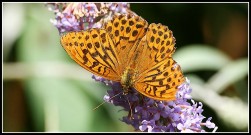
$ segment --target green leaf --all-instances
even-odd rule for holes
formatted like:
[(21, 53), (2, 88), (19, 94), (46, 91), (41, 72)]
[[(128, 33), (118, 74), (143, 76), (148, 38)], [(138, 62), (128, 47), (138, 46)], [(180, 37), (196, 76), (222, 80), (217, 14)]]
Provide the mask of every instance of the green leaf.
[(206, 45), (200, 44), (192, 44), (194, 45), (189, 45), (185, 47), (176, 49), (176, 51), (174, 54), (174, 60), (175, 60), (180, 64), (183, 71), (184, 72), (189, 72), (201, 70), (217, 70), (221, 68), (225, 65), (230, 62), (230, 60), (225, 54), (218, 50), (212, 47)]
[(94, 116), (92, 112), (92, 106), (91, 100), (83, 91), (83, 90), (77, 87), (68, 81), (63, 79), (59, 80), (52, 79), (48, 78), (38, 79), (33, 78), (28, 80), (25, 86), (28, 99), (33, 116), (33, 123), (35, 126), (36, 131), (43, 131), (41, 127), (45, 127), (45, 131), (80, 131), (78, 132), (84, 131), (88, 131), (91, 129), (90, 124)]
[(218, 73), (214, 75), (209, 79), (207, 83), (207, 87), (211, 88), (217, 92), (217, 93), (221, 93), (224, 89), (232, 84), (233, 84), (244, 78), (248, 75), (248, 60), (247, 58), (243, 58), (232, 62), (224, 66)]

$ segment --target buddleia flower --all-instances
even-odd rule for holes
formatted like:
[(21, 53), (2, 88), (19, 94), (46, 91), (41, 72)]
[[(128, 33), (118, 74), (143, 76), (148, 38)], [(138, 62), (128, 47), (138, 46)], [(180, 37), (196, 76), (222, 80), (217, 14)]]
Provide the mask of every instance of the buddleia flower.
[[(212, 117), (208, 118), (205, 122), (205, 118), (202, 113), (203, 109), (202, 110), (203, 104), (200, 102), (196, 102), (192, 99), (191, 94), (192, 90), (190, 86), (190, 82), (186, 77), (186, 82), (179, 86), (178, 91), (176, 95), (176, 100), (172, 101), (164, 101), (154, 100), (145, 96), (140, 95), (137, 91), (133, 90), (129, 95), (125, 95), (121, 94), (115, 97), (114, 96), (123, 91), (122, 86), (118, 83), (106, 83), (106, 79), (99, 79), (94, 76), (95, 80), (105, 83), (113, 89), (109, 90), (105, 96), (107, 102), (115, 105), (116, 106), (122, 106), (123, 110), (128, 112), (128, 115), (123, 117), (121, 120), (123, 122), (134, 127), (135, 131), (150, 132), (206, 132), (204, 129), (205, 127), (211, 129), (215, 132), (218, 127), (211, 121)], [(130, 112), (130, 107), (128, 102), (130, 102), (131, 108), (134, 111)]]
[(46, 3), (46, 5), (50, 11), (54, 12), (56, 16), (55, 19), (51, 19), (50, 21), (56, 26), (59, 32), (60, 33), (73, 31), (77, 31), (86, 30), (92, 28), (101, 28), (102, 24), (103, 23), (104, 23), (106, 18), (110, 18), (116, 13), (127, 13), (127, 12), (129, 8), (129, 4), (127, 3), (90, 3), (76, 2), (74, 3)]

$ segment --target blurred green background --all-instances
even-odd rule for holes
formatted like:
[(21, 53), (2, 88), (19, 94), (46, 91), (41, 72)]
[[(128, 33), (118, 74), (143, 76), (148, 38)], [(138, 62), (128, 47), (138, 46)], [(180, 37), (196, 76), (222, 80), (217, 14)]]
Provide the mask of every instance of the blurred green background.
[[(101, 103), (104, 95), (110, 88), (99, 82), (92, 81), (91, 74), (83, 69), (70, 59), (60, 44), (58, 31), (49, 20), (54, 19), (55, 15), (45, 7), (44, 3), (2, 3), (3, 7), (3, 16), (2, 20), (3, 24), (3, 85), (3, 132), (129, 132), (134, 131), (132, 127), (122, 123), (119, 119), (126, 114), (117, 107), (107, 103), (103, 105), (95, 111), (91, 110)], [(248, 3), (134, 3), (130, 3), (131, 9), (150, 23), (161, 23), (168, 26), (172, 30), (176, 40), (176, 51), (173, 58), (180, 64), (185, 75), (191, 82), (193, 99), (203, 103), (204, 112), (202, 114), (206, 117), (213, 117), (212, 121), (219, 127), (217, 132), (247, 132), (249, 115), (248, 110), (248, 9)]]

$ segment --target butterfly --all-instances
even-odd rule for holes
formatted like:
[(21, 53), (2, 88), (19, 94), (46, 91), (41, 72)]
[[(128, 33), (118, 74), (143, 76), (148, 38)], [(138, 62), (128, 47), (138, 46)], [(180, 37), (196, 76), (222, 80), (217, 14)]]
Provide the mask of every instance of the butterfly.
[(143, 95), (156, 100), (176, 100), (175, 96), (179, 85), (181, 85), (185, 80), (180, 67), (175, 60), (173, 60), (172, 55), (175, 50), (175, 39), (171, 30), (170, 31), (166, 25), (152, 23), (148, 26), (148, 22), (139, 16), (131, 14), (119, 14), (121, 15), (116, 15), (110, 20), (106, 22), (102, 28), (93, 28), (88, 30), (69, 32), (62, 35), (60, 40), (63, 47), (70, 57), (83, 68), (96, 75), (116, 82), (120, 82), (126, 94), (130, 88), (133, 88)]

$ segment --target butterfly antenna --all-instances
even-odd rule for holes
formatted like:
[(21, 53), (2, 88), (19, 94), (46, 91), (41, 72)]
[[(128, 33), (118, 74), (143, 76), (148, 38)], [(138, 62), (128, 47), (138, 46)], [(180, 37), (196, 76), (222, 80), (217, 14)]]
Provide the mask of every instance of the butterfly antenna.
[[(103, 101), (103, 102), (93, 109), (93, 111), (100, 107), (102, 105), (108, 101)], [(120, 94), (124, 92), (123, 91), (113, 96), (108, 100), (110, 100), (114, 98)]]
[(133, 119), (132, 114), (133, 116), (133, 114), (132, 110), (131, 105), (127, 96), (126, 96), (130, 109), (130, 114), (129, 114), (131, 119)]

